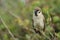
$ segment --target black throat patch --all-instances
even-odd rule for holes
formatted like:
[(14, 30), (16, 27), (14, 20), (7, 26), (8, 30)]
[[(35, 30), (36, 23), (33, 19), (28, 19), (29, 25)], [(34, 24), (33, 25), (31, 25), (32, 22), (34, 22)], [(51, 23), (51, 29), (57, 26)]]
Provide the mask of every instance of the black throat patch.
[(39, 10), (36, 10), (35, 12), (35, 16), (38, 16), (37, 13)]

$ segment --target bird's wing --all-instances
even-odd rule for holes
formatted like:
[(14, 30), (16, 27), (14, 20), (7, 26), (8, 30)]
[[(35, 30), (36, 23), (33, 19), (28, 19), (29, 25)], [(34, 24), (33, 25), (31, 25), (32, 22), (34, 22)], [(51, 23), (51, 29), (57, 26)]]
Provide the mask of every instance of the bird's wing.
[(34, 29), (34, 20), (32, 18), (32, 25)]
[(43, 31), (45, 31), (45, 18), (43, 19), (44, 23), (44, 27)]

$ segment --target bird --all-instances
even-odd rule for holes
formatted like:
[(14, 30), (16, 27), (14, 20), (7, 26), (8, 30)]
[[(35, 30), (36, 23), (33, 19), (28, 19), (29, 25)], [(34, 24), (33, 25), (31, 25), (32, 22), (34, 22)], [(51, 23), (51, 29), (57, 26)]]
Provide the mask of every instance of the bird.
[(32, 23), (33, 28), (35, 32), (41, 34), (40, 31), (44, 31), (45, 29), (45, 20), (44, 16), (40, 7), (36, 7), (33, 11)]

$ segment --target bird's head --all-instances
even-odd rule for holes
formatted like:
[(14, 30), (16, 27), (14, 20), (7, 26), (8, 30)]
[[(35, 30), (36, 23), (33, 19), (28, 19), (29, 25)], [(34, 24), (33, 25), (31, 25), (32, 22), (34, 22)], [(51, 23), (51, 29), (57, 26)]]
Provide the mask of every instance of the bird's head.
[(40, 8), (38, 7), (37, 6), (34, 10), (34, 12), (35, 16), (39, 16), (42, 12)]

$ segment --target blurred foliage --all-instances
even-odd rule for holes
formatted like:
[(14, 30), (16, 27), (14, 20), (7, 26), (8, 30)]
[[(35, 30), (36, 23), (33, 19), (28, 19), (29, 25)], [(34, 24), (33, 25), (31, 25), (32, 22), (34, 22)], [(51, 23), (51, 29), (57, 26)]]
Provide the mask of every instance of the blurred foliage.
[(46, 20), (45, 24), (46, 28), (46, 33), (45, 34), (49, 37), (50, 37), (49, 34), (49, 33), (53, 34), (52, 30), (55, 30), (51, 27), (54, 26), (57, 28), (55, 29), (59, 31), (57, 34), (56, 32), (56, 34), (58, 38), (58, 40), (60, 40), (60, 5), (60, 0), (0, 0), (0, 17), (1, 15), (0, 22), (0, 40), (13, 40), (13, 39), (6, 28), (5, 27), (5, 26), (2, 21), (1, 18), (2, 18), (4, 22), (9, 29), (12, 33), (16, 39), (17, 40), (49, 40), (47, 38), (40, 36), (39, 35), (39, 34), (34, 33), (33, 29), (32, 28), (32, 17), (34, 8), (38, 6), (41, 8), (45, 17), (45, 22)]

